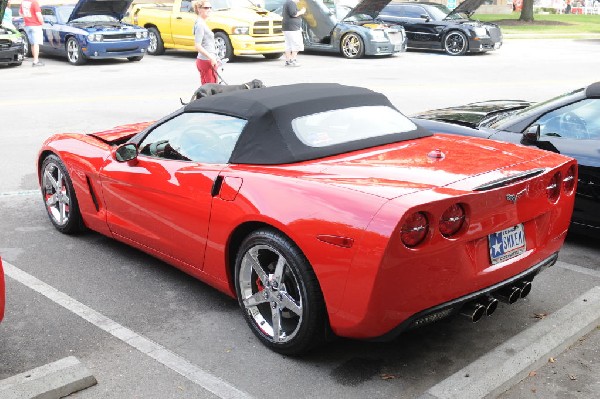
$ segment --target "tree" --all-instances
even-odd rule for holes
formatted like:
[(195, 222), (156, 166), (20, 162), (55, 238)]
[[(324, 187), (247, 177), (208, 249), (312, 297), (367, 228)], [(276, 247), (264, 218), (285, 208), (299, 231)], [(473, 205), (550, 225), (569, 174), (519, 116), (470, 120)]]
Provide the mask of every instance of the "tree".
[(534, 20), (533, 6), (534, 0), (523, 0), (522, 5), (521, 13), (520, 16), (519, 21), (529, 22), (533, 22)]

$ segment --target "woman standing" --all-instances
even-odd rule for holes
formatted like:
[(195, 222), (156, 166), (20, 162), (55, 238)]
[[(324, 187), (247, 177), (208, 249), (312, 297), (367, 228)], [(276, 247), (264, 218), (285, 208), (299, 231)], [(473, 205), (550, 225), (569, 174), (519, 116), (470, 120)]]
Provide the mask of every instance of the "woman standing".
[(198, 0), (193, 3), (193, 10), (198, 15), (193, 30), (195, 41), (195, 46), (198, 52), (196, 63), (197, 68), (200, 73), (201, 84), (210, 83), (217, 83), (216, 69), (218, 66), (218, 58), (216, 54), (214, 35), (210, 28), (206, 25), (206, 20), (210, 14), (212, 8), (210, 0)]

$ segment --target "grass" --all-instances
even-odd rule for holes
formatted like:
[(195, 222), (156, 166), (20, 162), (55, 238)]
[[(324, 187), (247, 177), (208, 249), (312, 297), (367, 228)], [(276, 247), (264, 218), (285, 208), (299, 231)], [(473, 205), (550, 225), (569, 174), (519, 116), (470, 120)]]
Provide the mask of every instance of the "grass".
[(592, 34), (600, 35), (600, 15), (557, 14), (534, 14), (534, 22), (530, 23), (518, 21), (521, 12), (514, 12), (510, 14), (476, 14), (471, 18), (489, 22), (494, 22), (499, 24), (504, 34), (509, 35), (541, 35), (538, 37), (563, 37), (584, 36)]

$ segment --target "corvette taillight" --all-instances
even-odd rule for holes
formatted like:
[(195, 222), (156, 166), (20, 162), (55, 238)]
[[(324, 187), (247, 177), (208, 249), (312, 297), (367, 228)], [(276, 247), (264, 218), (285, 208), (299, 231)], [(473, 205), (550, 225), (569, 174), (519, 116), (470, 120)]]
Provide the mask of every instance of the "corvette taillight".
[(560, 196), (561, 186), (562, 181), (560, 172), (556, 172), (548, 183), (546, 190), (547, 195), (550, 202), (556, 202)]
[(572, 194), (573, 190), (574, 190), (576, 178), (576, 165), (571, 165), (567, 171), (567, 172), (564, 179), (563, 178), (563, 183), (564, 191), (568, 194)]
[(463, 208), (460, 204), (454, 204), (447, 209), (442, 215), (439, 222), (439, 229), (441, 234), (445, 237), (450, 237), (454, 235), (461, 230), (464, 224), (465, 220), (465, 212)]
[(406, 219), (401, 229), (401, 239), (405, 246), (411, 248), (416, 246), (424, 240), (428, 234), (429, 228), (427, 216), (422, 212), (415, 212)]

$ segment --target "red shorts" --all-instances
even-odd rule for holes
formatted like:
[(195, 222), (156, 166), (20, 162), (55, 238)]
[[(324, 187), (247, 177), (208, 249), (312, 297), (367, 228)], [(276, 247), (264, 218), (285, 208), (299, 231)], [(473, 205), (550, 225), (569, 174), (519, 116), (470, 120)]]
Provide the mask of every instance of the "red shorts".
[(199, 72), (200, 72), (201, 84), (210, 83), (217, 83), (217, 78), (216, 71), (212, 67), (210, 60), (196, 59), (196, 65)]

